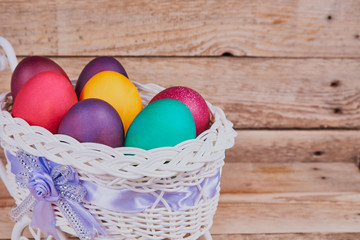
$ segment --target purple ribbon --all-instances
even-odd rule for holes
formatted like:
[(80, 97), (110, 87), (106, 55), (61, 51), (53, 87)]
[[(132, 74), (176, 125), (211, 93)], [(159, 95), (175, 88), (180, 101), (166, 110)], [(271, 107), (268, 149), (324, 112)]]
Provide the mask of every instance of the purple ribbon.
[[(68, 183), (76, 183), (71, 186), (79, 187), (75, 192), (80, 190), (79, 185), (83, 190), (84, 200), (92, 204), (102, 208), (117, 212), (130, 213), (136, 213), (141, 212), (157, 204), (156, 206), (169, 207), (175, 211), (184, 211), (196, 205), (196, 203), (202, 199), (210, 199), (214, 197), (219, 190), (220, 177), (221, 175), (220, 168), (215, 175), (204, 179), (198, 186), (192, 186), (184, 187), (174, 192), (168, 192), (156, 191), (152, 193), (148, 192), (138, 192), (124, 188), (122, 189), (112, 189), (97, 185), (92, 182), (79, 180), (75, 171), (70, 174), (74, 178)], [(31, 178), (27, 186), (34, 197), (46, 200), (44, 201), (38, 200), (34, 207), (34, 214), (38, 208), (46, 209), (45, 212), (53, 214), (51, 208), (43, 208), (42, 204), (50, 202), (57, 199), (63, 199), (62, 194), (56, 194), (60, 192), (56, 183), (52, 184), (51, 170), (58, 166), (62, 166), (54, 163), (41, 157), (33, 157), (32, 155), (26, 154), (28, 156), (39, 159), (39, 162), (46, 162), (49, 166), (44, 173), (37, 173)], [(28, 179), (28, 177), (23, 175), (23, 167), (17, 159), (18, 158), (6, 150), (6, 156), (10, 163), (12, 172), (16, 175), (18, 184), (23, 182), (22, 178)], [(71, 206), (73, 210), (79, 208), (85, 210), (81, 204), (77, 201), (67, 201)], [(94, 219), (87, 211), (81, 211), (76, 214), (83, 217), (81, 219)], [(104, 234), (95, 223), (92, 231)], [(24, 200), (23, 204), (31, 205), (33, 202)], [(54, 225), (48, 217), (48, 224), (52, 226)], [(35, 215), (32, 221), (36, 223), (37, 219)], [(162, 200), (157, 203), (159, 195)], [(52, 229), (50, 226), (46, 229)], [(44, 182), (47, 184), (40, 184)]]
[[(102, 208), (118, 212), (133, 213), (141, 212), (153, 206), (161, 192), (160, 190), (153, 193), (155, 194), (149, 193), (137, 192), (127, 189), (111, 189), (103, 187), (87, 181), (81, 181), (83, 186), (87, 189), (86, 200), (89, 202)], [(214, 197), (218, 190), (217, 190), (220, 180), (220, 171), (218, 170), (217, 174), (209, 178), (202, 181), (200, 185), (200, 189), (196, 186), (183, 187), (175, 192), (165, 192), (162, 197), (162, 200), (156, 206), (165, 206), (166, 203), (173, 211), (183, 211), (193, 207), (200, 198), (201, 197), (209, 199)]]
[(49, 161), (42, 157), (37, 157), (26, 153), (21, 150), (17, 152), (17, 156), (13, 156), (7, 151), (6, 156), (10, 161), (13, 173), (16, 174), (16, 181), (20, 186), (29, 188), (30, 195), (18, 206), (10, 211), (10, 216), (13, 220), (17, 221), (23, 217), (26, 213), (33, 209), (33, 214), (31, 224), (32, 227), (41, 229), (41, 231), (60, 240), (56, 230), (54, 211), (52, 205), (53, 204), (57, 205), (60, 210), (67, 219), (81, 240), (92, 239), (99, 234), (106, 235), (94, 217), (85, 209), (81, 203), (86, 195), (86, 189), (81, 185), (77, 174), (73, 168), (69, 166), (60, 165), (53, 162)]

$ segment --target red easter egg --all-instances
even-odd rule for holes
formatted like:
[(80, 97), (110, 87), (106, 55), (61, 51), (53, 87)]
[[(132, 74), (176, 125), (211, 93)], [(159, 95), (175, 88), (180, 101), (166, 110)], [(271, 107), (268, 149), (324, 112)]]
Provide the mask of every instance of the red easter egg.
[(196, 128), (196, 134), (198, 135), (204, 131), (208, 129), (210, 120), (210, 112), (208, 107), (205, 101), (201, 95), (193, 89), (181, 86), (175, 86), (166, 89), (158, 93), (150, 102), (150, 103), (160, 99), (169, 98), (175, 99), (180, 101), (188, 107), (192, 114), (195, 122)]
[(37, 56), (25, 57), (22, 61), (21, 60), (16, 67), (12, 75), (11, 84), (11, 93), (14, 100), (18, 93), (25, 83), (30, 79), (37, 74), (41, 72), (48, 71), (53, 71), (59, 73), (68, 78), (67, 74), (64, 71), (59, 65), (50, 59), (45, 57)]
[(75, 91), (69, 80), (61, 74), (51, 71), (46, 71), (38, 74), (33, 77), (22, 87), (17, 96), (14, 103), (12, 113), (13, 117), (18, 117), (23, 119), (29, 123), (29, 125), (35, 125), (43, 127), (53, 133), (57, 133), (60, 122), (66, 113), (74, 104), (78, 102)]

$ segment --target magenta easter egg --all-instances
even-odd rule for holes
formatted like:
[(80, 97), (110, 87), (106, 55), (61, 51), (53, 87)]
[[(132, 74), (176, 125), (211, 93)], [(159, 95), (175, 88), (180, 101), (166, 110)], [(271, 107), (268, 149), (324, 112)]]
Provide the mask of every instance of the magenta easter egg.
[(208, 107), (204, 99), (199, 93), (192, 89), (186, 87), (180, 86), (175, 86), (166, 89), (158, 93), (150, 102), (151, 103), (157, 100), (162, 99), (169, 98), (179, 100), (187, 106), (191, 112), (195, 122), (196, 128), (196, 134), (198, 135), (204, 131), (208, 129), (210, 120), (210, 112)]
[(38, 74), (31, 78), (20, 90), (14, 102), (12, 113), (13, 117), (18, 117), (23, 119), (28, 122), (29, 125), (34, 125), (43, 127), (53, 133), (57, 133), (60, 122), (67, 112), (74, 104), (78, 102), (76, 94), (73, 87), (67, 77), (64, 76), (56, 72), (46, 71)]
[(30, 79), (37, 74), (41, 72), (48, 71), (53, 71), (58, 73), (62, 75), (68, 79), (68, 76), (60, 66), (49, 58), (38, 56), (33, 56), (25, 58), (19, 62), (12, 75), (11, 84), (11, 93), (14, 100), (18, 93), (24, 84)]
[(88, 81), (90, 79), (95, 75), (100, 72), (105, 71), (112, 71), (117, 72), (123, 75), (128, 78), (128, 76), (125, 70), (118, 60), (117, 62), (115, 58), (108, 56), (102, 56), (94, 59), (87, 64), (82, 71), (78, 79), (75, 89), (77, 96), (80, 97), (81, 92), (83, 88)]
[(59, 127), (58, 133), (68, 135), (76, 139), (80, 142), (91, 142), (104, 144), (113, 147), (118, 147), (123, 146), (124, 138), (124, 130), (120, 116), (114, 108), (108, 103), (99, 99), (85, 99), (74, 105), (66, 114), (62, 120)]

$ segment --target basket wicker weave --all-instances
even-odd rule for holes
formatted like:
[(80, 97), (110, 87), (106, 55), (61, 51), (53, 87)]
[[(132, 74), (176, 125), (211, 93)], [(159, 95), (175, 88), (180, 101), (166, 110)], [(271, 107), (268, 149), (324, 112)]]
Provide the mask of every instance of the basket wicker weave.
[[(10, 115), (12, 100), (9, 93), (3, 93), (0, 97), (0, 101), (2, 110), (0, 114), (0, 133), (1, 145), (5, 151), (15, 155), (19, 149), (36, 156), (42, 156), (56, 163), (71, 166), (77, 171), (81, 180), (87, 181), (106, 188), (115, 189), (126, 189), (141, 193), (149, 193), (155, 196), (156, 200), (152, 206), (143, 211), (134, 213), (126, 213), (108, 210), (85, 201), (83, 205), (100, 223), (107, 235), (106, 239), (195, 239), (204, 234), (210, 229), (219, 199), (220, 185), (216, 186), (216, 193), (212, 198), (205, 197), (202, 190), (207, 179), (221, 173), (221, 169), (224, 164), (225, 150), (233, 146), (236, 134), (232, 127), (232, 123), (226, 119), (224, 112), (219, 108), (207, 103), (214, 117), (211, 127), (196, 138), (181, 143), (173, 147), (167, 147), (148, 150), (127, 147), (113, 148), (101, 144), (91, 143), (80, 143), (67, 135), (53, 134), (43, 128), (29, 125), (23, 120)], [(200, 194), (195, 204), (186, 210), (178, 211), (173, 210), (166, 201), (163, 194), (176, 192), (195, 185), (199, 190)], [(29, 194), (28, 189), (19, 187), (16, 183), (15, 176), (10, 170), (9, 162), (6, 167), (6, 171), (1, 177), (18, 206)], [(134, 82), (140, 93), (145, 107), (150, 99), (163, 88), (155, 84), (142, 85)], [(56, 225), (62, 231), (74, 236), (77, 235), (67, 220), (55, 205)]]

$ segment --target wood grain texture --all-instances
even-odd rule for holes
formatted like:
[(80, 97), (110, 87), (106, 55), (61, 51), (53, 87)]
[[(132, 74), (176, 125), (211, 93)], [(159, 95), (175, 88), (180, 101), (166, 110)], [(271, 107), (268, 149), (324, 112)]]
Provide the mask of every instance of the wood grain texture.
[(235, 146), (226, 151), (226, 162), (243, 162), (260, 163), (285, 162), (289, 163), (300, 162), (344, 162), (355, 163), (359, 162), (360, 152), (360, 130), (237, 130), (238, 135), (235, 140)]
[(125, 1), (121, 2), (114, 0), (90, 1), (50, 0), (29, 2), (25, 0), (10, 1), (2, 0), (0, 4), (0, 32), (13, 43), (20, 55), (40, 54), (45, 55), (96, 55), (103, 54), (137, 56), (175, 56), (217, 56), (227, 53), (238, 56), (288, 56), (301, 57), (305, 56), (332, 57), (360, 57), (360, 42), (358, 37), (360, 24), (360, 2), (348, 0), (343, 1), (279, 0), (268, 2), (260, 1), (242, 1), (232, 0), (224, 2), (215, 0), (207, 1), (182, 1), (160, 0), (155, 3), (147, 0)]
[(61, 0), (33, 1), (19, 0), (15, 1), (1, 0), (0, 5), (0, 32), (13, 43), (20, 55), (40, 54), (45, 55), (96, 55), (103, 54), (137, 56), (151, 55), (162, 56), (180, 55), (185, 56), (218, 56), (224, 53), (240, 56), (287, 56), (356, 57), (360, 56), (360, 42), (358, 37), (360, 24), (360, 2), (347, 0), (342, 1), (280, 0), (268, 2), (259, 0), (253, 1), (230, 0), (225, 2), (213, 0), (209, 1), (183, 1), (160, 0), (155, 3), (147, 0), (125, 1), (108, 0), (96, 1), (79, 1)]
[[(141, 83), (156, 83), (165, 87), (180, 85), (188, 86), (198, 91), (207, 100), (223, 109), (236, 128), (286, 128), (290, 129), (295, 128), (303, 129), (316, 128), (337, 128), (360, 129), (360, 61), (356, 59), (295, 59), (235, 58), (183, 58), (151, 57), (135, 58), (118, 58), (126, 69), (131, 79)], [(63, 58), (52, 58), (62, 66), (71, 78), (77, 78), (83, 68), (92, 58), (80, 58), (67, 57)], [(9, 70), (0, 73), (0, 89), (4, 91), (9, 89), (11, 74)]]
[(323, 163), (226, 163), (223, 168), (223, 172), (221, 180), (221, 193), (275, 193), (298, 192), (360, 192), (360, 187), (358, 183), (360, 182), (360, 176), (358, 168), (352, 163), (328, 163)]
[(214, 219), (214, 224), (210, 232), (216, 234), (251, 234), (256, 233), (260, 234), (269, 233), (350, 233), (359, 231), (360, 216), (359, 212), (360, 202), (360, 194), (357, 192), (346, 192), (344, 193), (285, 193), (279, 194), (275, 193), (263, 194), (222, 194), (220, 200), (219, 207)]

